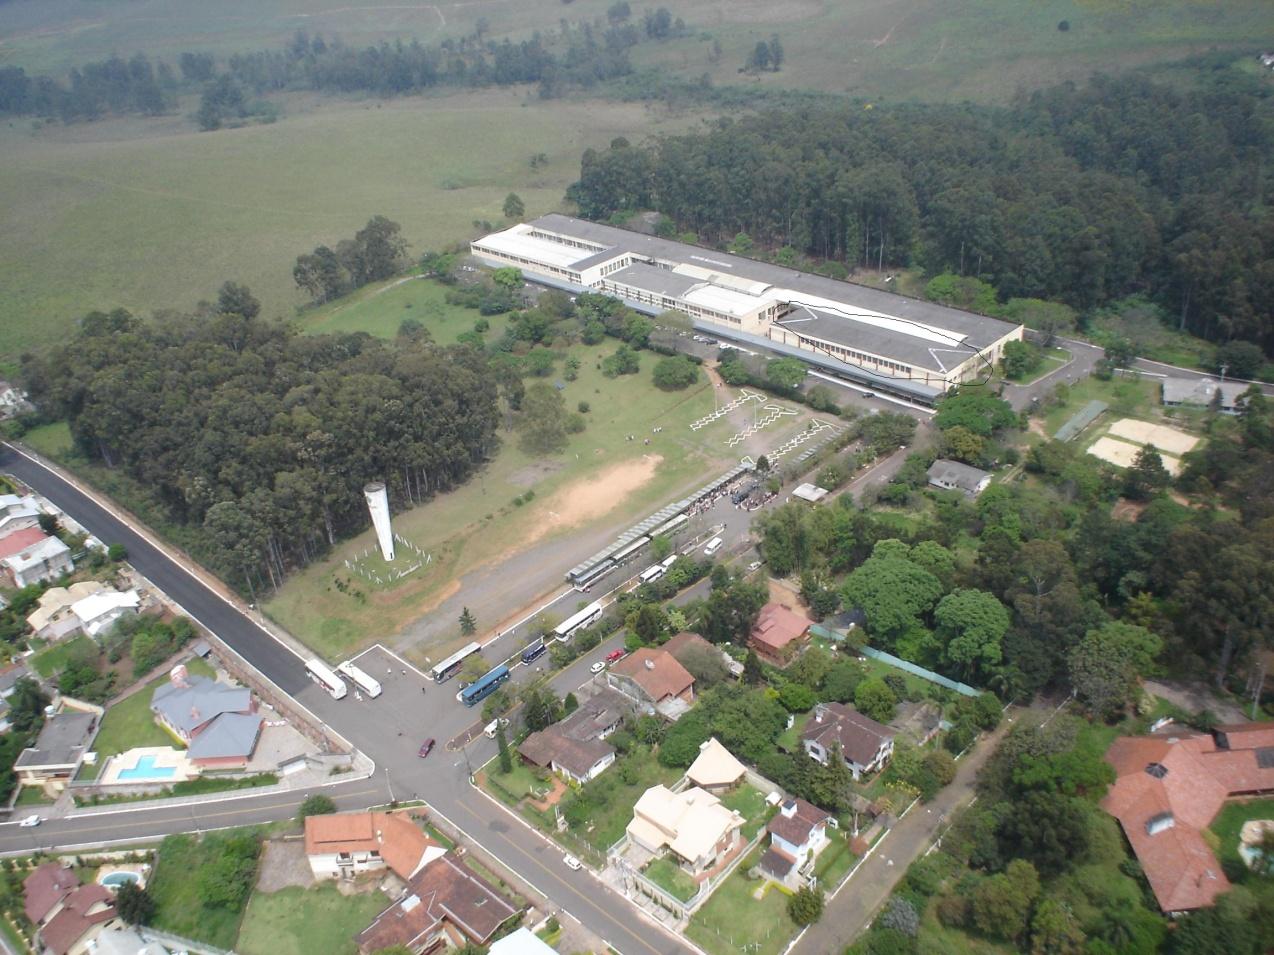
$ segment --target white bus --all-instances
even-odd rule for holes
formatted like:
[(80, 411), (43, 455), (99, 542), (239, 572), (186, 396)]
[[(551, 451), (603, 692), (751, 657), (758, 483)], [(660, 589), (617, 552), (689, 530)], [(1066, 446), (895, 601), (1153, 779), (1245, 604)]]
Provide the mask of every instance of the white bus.
[(554, 635), (557, 641), (564, 642), (579, 630), (591, 625), (601, 618), (603, 612), (603, 608), (600, 602), (595, 601), (567, 619), (554, 630)]
[(477, 653), (481, 650), (481, 643), (471, 642), (432, 668), (429, 674), (436, 683), (443, 683), (460, 671), (465, 660), (471, 655)]
[(704, 548), (703, 553), (708, 556), (714, 555), (723, 545), (723, 539), (719, 537), (713, 537)]
[(640, 581), (643, 583), (650, 583), (658, 579), (664, 575), (666, 568), (661, 564), (655, 564), (640, 573)]
[(674, 563), (678, 560), (680, 555), (674, 553), (662, 561), (661, 565), (664, 569), (666, 571), (672, 567)]
[(650, 538), (642, 535), (612, 555), (612, 559), (617, 563), (621, 563), (633, 556), (650, 542)]
[(674, 517), (659, 527), (653, 532), (653, 536), (662, 536), (673, 532), (685, 525), (688, 521), (688, 517), (684, 513)]
[(347, 660), (337, 665), (337, 671), (342, 675), (349, 678), (363, 694), (370, 698), (378, 697), (382, 692), (381, 684), (364, 671), (356, 666), (352, 662)]
[(347, 696), (347, 687), (343, 680), (331, 669), (319, 659), (311, 659), (306, 664), (306, 669), (310, 678), (324, 689), (335, 699), (339, 700)]

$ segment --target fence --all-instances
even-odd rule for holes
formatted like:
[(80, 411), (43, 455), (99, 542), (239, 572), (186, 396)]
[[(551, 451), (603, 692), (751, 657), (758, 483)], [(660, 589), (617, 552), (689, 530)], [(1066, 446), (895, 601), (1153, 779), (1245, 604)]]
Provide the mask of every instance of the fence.
[(975, 697), (982, 692), (973, 687), (963, 683), (951, 680), (934, 672), (904, 660), (886, 652), (869, 647), (863, 647), (859, 649), (862, 654), (894, 668), (898, 669), (966, 696)]

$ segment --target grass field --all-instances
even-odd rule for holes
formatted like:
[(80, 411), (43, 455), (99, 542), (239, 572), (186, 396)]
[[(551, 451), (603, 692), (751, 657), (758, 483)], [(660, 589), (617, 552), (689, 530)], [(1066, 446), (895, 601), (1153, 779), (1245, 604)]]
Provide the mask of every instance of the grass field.
[(378, 891), (348, 896), (342, 895), (331, 882), (307, 889), (291, 887), (272, 893), (254, 893), (246, 910), (235, 949), (243, 955), (352, 955), (358, 950), (352, 938), (365, 928), (388, 905), (385, 896)]
[(434, 342), (442, 345), (454, 344), (460, 334), (473, 330), (478, 319), (484, 319), (490, 326), (484, 337), (488, 342), (498, 340), (508, 325), (508, 315), (481, 317), (476, 310), (448, 304), (445, 299), (447, 288), (439, 283), (424, 279), (413, 279), (406, 281), (395, 281), (368, 287), (320, 308), (303, 311), (298, 318), (303, 328), (315, 334), (363, 331), (381, 338), (394, 338), (403, 320), (414, 319), (426, 326)]
[[(1092, 400), (1104, 401), (1109, 407), (1097, 421), (1097, 429), (1108, 426), (1109, 422), (1124, 417), (1141, 417), (1153, 420), (1157, 418), (1157, 394), (1159, 386), (1156, 380), (1117, 376), (1108, 382), (1093, 378), (1082, 379), (1070, 386), (1066, 402), (1050, 409), (1044, 414), (1043, 425), (1049, 437), (1053, 436), (1066, 422)], [(1075, 440), (1087, 447), (1097, 430), (1091, 425)]]
[[(1238, 852), (1240, 834), (1243, 824), (1251, 820), (1274, 820), (1274, 799), (1259, 799), (1248, 802), (1230, 802), (1223, 807), (1211, 824), (1210, 831), (1216, 838), (1215, 849), (1227, 872), (1250, 872)], [(1253, 873), (1252, 879), (1260, 878)]]
[(776, 955), (784, 950), (797, 928), (786, 913), (787, 895), (771, 884), (762, 899), (755, 899), (751, 893), (763, 883), (747, 879), (745, 873), (756, 865), (763, 851), (759, 845), (715, 891), (707, 903), (695, 913), (685, 931), (688, 937), (711, 955), (733, 955), (744, 950), (744, 943), (748, 943), (747, 951), (763, 955)]
[(96, 652), (96, 648), (91, 638), (81, 635), (71, 639), (56, 643), (34, 654), (31, 659), (32, 665), (41, 676), (48, 678), (65, 666), (72, 656), (80, 652), (87, 653)]
[[(183, 834), (167, 836), (160, 847), (155, 870), (149, 882), (148, 888), (156, 904), (156, 912), (151, 924), (158, 928), (228, 950), (234, 946), (243, 914), (243, 908), (204, 905), (200, 895), (200, 885), (206, 871), (217, 866), (222, 861), (222, 852), (217, 848), (222, 837), (215, 834), (201, 837)], [(236, 835), (246, 830), (235, 830)]]
[(695, 881), (669, 857), (662, 857), (651, 862), (642, 872), (645, 876), (673, 896), (683, 902), (689, 901), (697, 893), (698, 887)]
[[(684, 127), (692, 118), (661, 116), (641, 105), (528, 101), (525, 91), (494, 91), (379, 103), (289, 96), (287, 118), (281, 123), (200, 135), (182, 117), (134, 118), (34, 130), (29, 122), (0, 125), (0, 265), (0, 362), (12, 363), (23, 350), (59, 340), (85, 311), (121, 306), (142, 313), (164, 308), (189, 309), (230, 278), (250, 285), (268, 316), (289, 316), (305, 301), (290, 273), (297, 255), (352, 235), (375, 213), (400, 222), (412, 255), (471, 237), (474, 220), (500, 221), (504, 196), (516, 190), (533, 216), (558, 208), (566, 186), (578, 176), (580, 153), (622, 134), (639, 141), (647, 132)], [(549, 164), (532, 171), (528, 158), (543, 151)]]

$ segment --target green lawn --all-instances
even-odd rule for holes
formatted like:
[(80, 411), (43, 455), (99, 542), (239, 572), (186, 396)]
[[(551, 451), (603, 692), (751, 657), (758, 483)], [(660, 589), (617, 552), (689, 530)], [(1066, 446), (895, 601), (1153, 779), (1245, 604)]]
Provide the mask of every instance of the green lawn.
[(48, 678), (64, 667), (74, 654), (81, 653), (94, 655), (98, 652), (96, 645), (90, 637), (81, 635), (72, 639), (61, 641), (35, 653), (31, 659), (32, 666), (44, 677)]
[(1274, 820), (1274, 799), (1261, 799), (1248, 802), (1230, 802), (1225, 805), (1209, 827), (1218, 842), (1217, 853), (1227, 873), (1236, 872), (1250, 872), (1238, 852), (1240, 832), (1244, 823), (1251, 820)]
[(515, 754), (511, 754), (514, 760), (511, 772), (507, 774), (501, 773), (498, 768), (498, 761), (494, 760), (486, 765), (486, 779), (490, 783), (488, 787), (500, 797), (500, 789), (509, 797), (506, 801), (512, 800), (516, 804), (523, 796), (543, 794), (551, 788), (551, 783), (541, 779), (536, 770), (520, 760)]
[(783, 951), (797, 928), (786, 913), (787, 895), (770, 883), (763, 899), (755, 899), (752, 894), (764, 882), (749, 880), (745, 873), (758, 862), (764, 847), (758, 847), (714, 892), (709, 901), (695, 913), (686, 929), (686, 936), (712, 955), (733, 955), (744, 950), (744, 942), (756, 946), (747, 950), (760, 955), (775, 955)]
[(15, 803), (16, 808), (51, 805), (55, 800), (50, 799), (41, 788), (32, 786), (24, 786), (20, 788), (18, 797)]
[[(150, 701), (155, 689), (168, 680), (167, 674), (157, 678), (143, 688), (108, 709), (101, 722), (99, 731), (93, 743), (93, 749), (99, 755), (96, 767), (85, 767), (88, 772), (87, 778), (94, 778), (110, 757), (136, 747), (171, 746), (181, 748), (181, 744), (155, 722), (150, 707)], [(198, 658), (187, 661), (186, 665), (191, 674), (211, 677), (215, 675), (213, 668), (203, 660)]]
[(800, 744), (800, 734), (811, 717), (812, 713), (796, 714), (793, 725), (785, 730), (777, 739), (776, 744), (779, 748), (787, 752), (795, 752)]
[(205, 906), (201, 896), (201, 882), (210, 870), (215, 871), (224, 854), (218, 849), (225, 838), (242, 834), (248, 830), (235, 830), (228, 834), (213, 833), (199, 838), (188, 834), (170, 835), (160, 845), (156, 866), (147, 888), (156, 904), (156, 912), (151, 924), (158, 928), (229, 950), (234, 946), (243, 914), (243, 906)]
[(832, 891), (858, 859), (850, 848), (848, 834), (841, 830), (833, 830), (829, 828), (828, 833), (830, 842), (817, 857), (815, 864), (815, 873), (821, 886), (827, 891)]
[(689, 901), (698, 891), (696, 881), (667, 856), (652, 861), (643, 871), (646, 877), (676, 898), (683, 902)]
[(235, 948), (243, 955), (351, 955), (358, 950), (352, 938), (365, 928), (388, 904), (386, 897), (378, 891), (348, 896), (342, 895), (332, 883), (328, 882), (308, 889), (290, 887), (274, 893), (254, 893), (246, 911)]
[(299, 321), (306, 330), (315, 334), (364, 331), (381, 338), (394, 338), (403, 320), (414, 319), (422, 323), (437, 344), (453, 344), (463, 332), (473, 331), (476, 321), (485, 320), (490, 327), (483, 337), (489, 342), (498, 341), (508, 324), (508, 315), (481, 316), (477, 310), (446, 304), (447, 287), (432, 280), (414, 278), (407, 281), (397, 279), (367, 287), (318, 309), (301, 313)]
[(765, 803), (765, 796), (762, 792), (747, 784), (743, 784), (733, 791), (722, 797), (722, 803), (728, 808), (739, 812), (746, 820), (742, 830), (744, 839), (749, 841), (766, 823), (773, 810)]
[[(1104, 401), (1109, 407), (1098, 421), (1098, 427), (1116, 418), (1153, 416), (1158, 403), (1159, 382), (1154, 379), (1143, 379), (1126, 376), (1117, 376), (1108, 382), (1092, 377), (1080, 380), (1069, 387), (1069, 396), (1064, 404), (1051, 408), (1044, 416), (1044, 427), (1050, 438), (1069, 419), (1092, 400)], [(1091, 435), (1095, 433), (1091, 426), (1074, 440), (1085, 447), (1089, 444)]]
[(1018, 377), (1006, 376), (1006, 380), (1020, 384), (1030, 384), (1058, 369), (1072, 358), (1070, 352), (1058, 347), (1048, 348), (1043, 354), (1041, 364), (1033, 371), (1023, 376)]

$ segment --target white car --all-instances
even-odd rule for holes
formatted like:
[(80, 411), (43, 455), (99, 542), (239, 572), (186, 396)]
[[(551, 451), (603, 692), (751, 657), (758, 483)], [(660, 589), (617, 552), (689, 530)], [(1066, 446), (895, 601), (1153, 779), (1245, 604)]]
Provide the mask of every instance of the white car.
[(576, 871), (580, 870), (582, 868), (582, 864), (580, 860), (571, 854), (566, 854), (563, 858), (563, 863), (569, 868)]
[(752, 572), (758, 569), (762, 566), (762, 561), (754, 561), (748, 565), (748, 571)]
[(590, 672), (593, 674), (599, 674), (605, 669), (606, 665), (604, 661), (595, 661), (590, 667)]
[(42, 818), (37, 814), (31, 814), (20, 821), (18, 826), (25, 828), (30, 828), (38, 826), (42, 822)]

